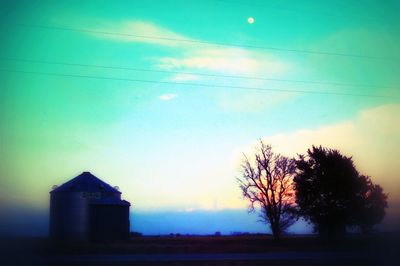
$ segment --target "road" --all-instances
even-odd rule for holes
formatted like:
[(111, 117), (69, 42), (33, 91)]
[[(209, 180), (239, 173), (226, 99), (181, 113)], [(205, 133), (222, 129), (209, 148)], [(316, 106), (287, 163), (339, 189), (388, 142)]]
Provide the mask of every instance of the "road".
[(89, 262), (93, 263), (100, 262), (111, 262), (115, 263), (130, 262), (160, 262), (183, 261), (253, 261), (292, 260), (306, 260), (329, 261), (335, 261), (342, 260), (346, 261), (353, 260), (364, 260), (371, 259), (365, 254), (361, 253), (339, 252), (271, 252), (267, 253), (208, 253), (178, 254), (115, 254), (83, 255), (58, 255), (49, 257), (50, 262)]

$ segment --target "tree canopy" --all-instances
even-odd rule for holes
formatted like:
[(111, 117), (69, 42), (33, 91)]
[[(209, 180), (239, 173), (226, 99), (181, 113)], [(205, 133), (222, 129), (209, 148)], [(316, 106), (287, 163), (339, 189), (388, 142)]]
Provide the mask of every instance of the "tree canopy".
[(322, 235), (339, 235), (344, 234), (347, 226), (358, 226), (363, 230), (369, 230), (384, 217), (387, 197), (379, 185), (374, 185), (370, 178), (359, 174), (354, 165), (352, 158), (344, 156), (337, 150), (314, 146), (308, 150), (306, 155), (300, 155), (296, 162), (297, 172), (294, 178), (296, 193), (296, 201), (298, 205), (300, 214), (314, 225), (314, 229)]

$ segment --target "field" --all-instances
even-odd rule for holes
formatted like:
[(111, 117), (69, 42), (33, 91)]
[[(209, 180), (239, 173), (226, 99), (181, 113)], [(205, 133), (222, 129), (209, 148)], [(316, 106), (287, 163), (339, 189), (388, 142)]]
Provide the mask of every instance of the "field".
[(287, 236), (277, 243), (270, 236), (260, 235), (248, 235), (244, 236), (161, 236), (135, 237), (124, 243), (82, 243), (78, 242), (58, 243), (45, 239), (24, 239), (22, 245), (22, 239), (10, 241), (8, 247), (14, 246), (12, 253), (8, 252), (10, 260), (18, 265), (30, 265), (34, 264), (43, 265), (267, 265), (381, 265), (391, 265), (396, 257), (395, 250), (400, 238), (396, 235), (352, 236), (333, 241), (324, 240), (314, 236)]

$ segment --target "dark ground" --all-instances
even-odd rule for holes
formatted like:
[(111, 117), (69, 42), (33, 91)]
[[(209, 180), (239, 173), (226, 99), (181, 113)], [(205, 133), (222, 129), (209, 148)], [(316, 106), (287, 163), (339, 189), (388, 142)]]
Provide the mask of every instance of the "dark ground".
[(0, 244), (2, 261), (1, 265), (158, 265), (280, 265), (379, 265), (397, 265), (400, 239), (399, 235), (387, 234), (368, 236), (350, 236), (334, 241), (327, 241), (314, 236), (289, 236), (276, 243), (270, 236), (255, 235), (237, 236), (184, 236), (174, 237), (170, 236), (156, 237), (136, 237), (124, 243), (82, 243), (76, 242), (58, 243), (42, 238), (18, 239), (3, 239)]

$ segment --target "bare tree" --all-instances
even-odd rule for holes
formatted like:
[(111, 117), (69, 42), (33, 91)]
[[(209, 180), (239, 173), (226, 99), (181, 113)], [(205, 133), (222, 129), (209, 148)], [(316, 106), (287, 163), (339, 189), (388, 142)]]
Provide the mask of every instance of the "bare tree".
[(283, 232), (294, 223), (297, 219), (295, 201), (295, 195), (293, 179), (296, 169), (295, 161), (289, 158), (273, 152), (271, 146), (267, 145), (260, 141), (260, 146), (258, 147), (253, 160), (250, 160), (245, 154), (242, 166), (242, 177), (237, 179), (244, 197), (250, 200), (249, 211), (260, 210), (260, 216), (261, 220), (270, 226), (274, 239), (278, 240)]

